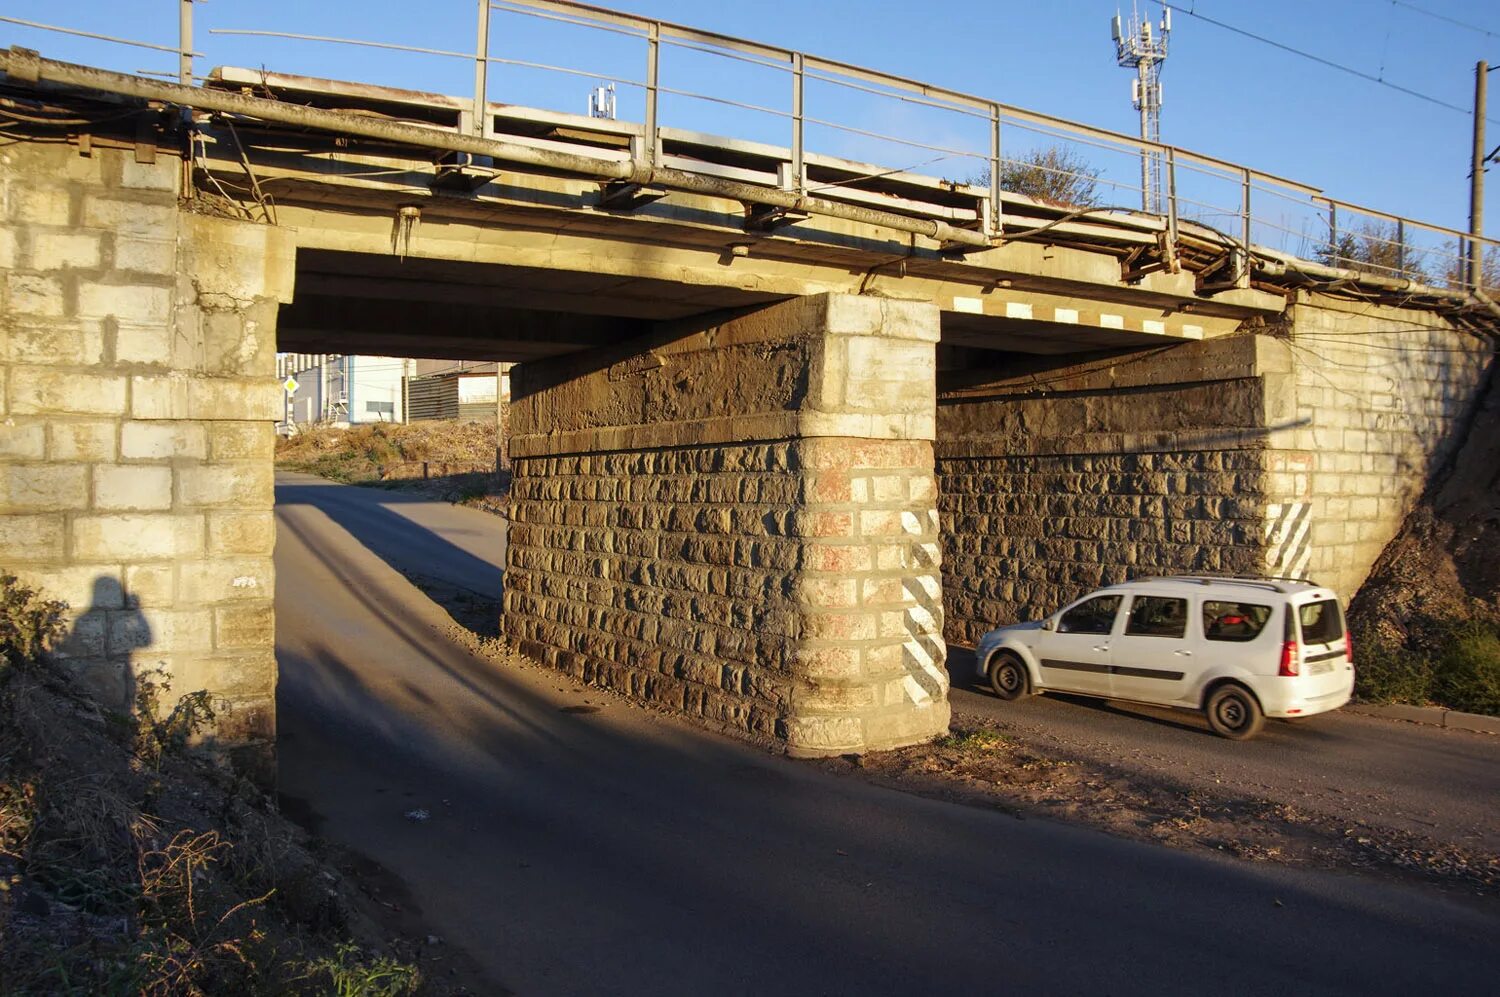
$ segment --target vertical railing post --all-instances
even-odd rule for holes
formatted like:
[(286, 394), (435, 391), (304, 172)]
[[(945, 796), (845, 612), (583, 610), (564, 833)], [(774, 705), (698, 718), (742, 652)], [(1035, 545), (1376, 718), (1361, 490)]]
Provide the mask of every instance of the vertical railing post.
[(1339, 266), (1337, 204), (1331, 198), (1328, 202), (1329, 206), (1329, 255), (1330, 265)]
[(1398, 275), (1405, 277), (1407, 272), (1406, 261), (1406, 253), (1407, 249), (1404, 220), (1398, 219), (1396, 225), (1396, 258)]
[(990, 104), (990, 154), (989, 159), (990, 189), (990, 209), (989, 226), (992, 234), (998, 236), (1003, 232), (1003, 214), (1001, 176), (1001, 122), (999, 104)]
[(475, 80), (471, 127), (474, 134), (482, 136), (487, 133), (488, 77), (490, 31), (490, 14), (491, 0), (478, 0), (478, 16), (476, 37)]
[(648, 45), (646, 82), (645, 139), (646, 146), (645, 153), (646, 164), (653, 169), (658, 161), (659, 136), (658, 131), (660, 24), (654, 21), (649, 24), (647, 37)]
[(1251, 262), (1252, 222), (1252, 205), (1251, 201), (1252, 183), (1251, 171), (1246, 167), (1241, 169), (1242, 195), (1241, 213), (1242, 219), (1242, 238), (1244, 255), (1242, 272), (1239, 276), (1240, 286), (1248, 286)]
[(791, 151), (791, 180), (793, 188), (797, 193), (802, 193), (806, 190), (804, 157), (805, 153), (804, 104), (805, 60), (802, 52), (794, 52), (791, 57), (793, 74), (792, 109), (793, 121), (793, 129)]
[(193, 83), (193, 0), (179, 0), (179, 63), (178, 82), (188, 87)]
[(1173, 257), (1177, 257), (1179, 250), (1179, 219), (1174, 148), (1168, 147), (1165, 152), (1167, 183), (1167, 215), (1168, 237)]

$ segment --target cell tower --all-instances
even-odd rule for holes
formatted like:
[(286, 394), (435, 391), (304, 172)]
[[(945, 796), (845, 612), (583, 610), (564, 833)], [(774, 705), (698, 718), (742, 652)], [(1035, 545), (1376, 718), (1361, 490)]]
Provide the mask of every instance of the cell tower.
[(616, 115), (616, 99), (615, 84), (611, 82), (607, 84), (601, 84), (590, 91), (589, 102), (589, 116), (593, 118), (614, 119)]
[[(1137, 78), (1132, 81), (1132, 101), (1140, 116), (1140, 131), (1143, 141), (1160, 143), (1160, 112), (1162, 101), (1161, 66), (1168, 54), (1168, 43), (1171, 26), (1171, 7), (1164, 4), (1163, 16), (1155, 31), (1149, 18), (1143, 20), (1134, 6), (1129, 24), (1122, 27), (1122, 17), (1117, 13), (1112, 20), (1112, 34), (1116, 47), (1118, 65), (1137, 70)], [(1143, 211), (1162, 214), (1162, 155), (1158, 152), (1143, 148), (1141, 182)]]

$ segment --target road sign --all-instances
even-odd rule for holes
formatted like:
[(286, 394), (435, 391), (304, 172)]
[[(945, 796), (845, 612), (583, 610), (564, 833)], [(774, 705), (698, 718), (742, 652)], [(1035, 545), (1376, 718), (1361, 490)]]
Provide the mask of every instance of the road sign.
[(293, 376), (288, 376), (284, 382), (282, 382), (282, 386), (287, 394), (292, 395), (297, 391), (299, 384)]

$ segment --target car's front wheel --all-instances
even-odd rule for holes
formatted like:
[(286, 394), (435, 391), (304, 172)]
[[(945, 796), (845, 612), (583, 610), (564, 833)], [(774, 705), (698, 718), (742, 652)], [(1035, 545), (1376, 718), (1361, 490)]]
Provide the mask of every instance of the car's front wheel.
[(1030, 694), (1030, 685), (1029, 676), (1023, 662), (1011, 652), (999, 652), (992, 657), (988, 671), (989, 681), (994, 692), (1003, 700), (1012, 701), (1023, 698)]
[(1225, 738), (1243, 740), (1256, 736), (1264, 726), (1264, 714), (1254, 696), (1245, 687), (1235, 684), (1226, 684), (1215, 689), (1209, 697), (1205, 706), (1206, 719), (1214, 732)]

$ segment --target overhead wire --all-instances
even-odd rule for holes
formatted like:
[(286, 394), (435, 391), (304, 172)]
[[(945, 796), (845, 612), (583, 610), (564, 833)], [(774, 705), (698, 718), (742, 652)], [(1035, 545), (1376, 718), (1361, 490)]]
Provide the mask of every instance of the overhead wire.
[(1485, 35), (1492, 38), (1500, 38), (1500, 33), (1433, 11), (1405, 0), (1392, 0), (1392, 5), (1403, 7), (1432, 18), (1443, 21), (1459, 27)]
[[(1452, 103), (1441, 98), (1385, 80), (1380, 76), (1346, 65), (1195, 11), (1164, 0), (1153, 0), (1164, 8), (1205, 22), (1220, 28), (1300, 57), (1432, 104), (1470, 116), (1474, 109)], [(1500, 119), (1486, 117), (1489, 122), (1500, 124)]]

